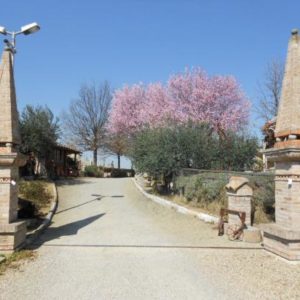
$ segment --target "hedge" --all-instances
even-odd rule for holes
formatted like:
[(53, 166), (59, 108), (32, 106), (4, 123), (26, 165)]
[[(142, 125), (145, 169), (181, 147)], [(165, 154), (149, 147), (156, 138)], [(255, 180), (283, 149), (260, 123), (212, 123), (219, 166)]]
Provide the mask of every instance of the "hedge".
[(268, 222), (274, 220), (274, 215), (275, 211), (274, 207), (275, 201), (275, 191), (274, 174), (270, 173), (269, 174), (263, 173), (225, 172), (203, 171), (201, 173), (188, 176), (185, 175), (177, 177), (175, 181), (175, 190), (179, 195), (184, 189), (184, 198), (193, 205), (207, 209), (214, 213), (218, 213), (219, 209), (227, 206), (227, 198), (225, 189), (225, 185), (228, 183), (231, 176), (242, 176), (248, 178), (250, 186), (253, 188), (253, 206), (255, 210), (254, 218), (254, 222), (260, 223), (263, 222)]

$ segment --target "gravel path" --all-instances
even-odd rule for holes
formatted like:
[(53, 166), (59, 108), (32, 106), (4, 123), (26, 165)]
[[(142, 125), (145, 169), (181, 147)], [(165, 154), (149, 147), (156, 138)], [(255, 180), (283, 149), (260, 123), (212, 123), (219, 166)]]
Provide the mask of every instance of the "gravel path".
[(39, 256), (35, 260), (25, 263), (20, 270), (10, 270), (0, 277), (0, 299), (106, 299), (181, 299), (300, 299), (300, 265), (291, 265), (267, 253), (255, 245), (238, 242), (230, 242), (224, 237), (217, 237), (217, 232), (209, 225), (188, 216), (182, 215), (148, 200), (138, 191), (130, 179), (85, 179), (66, 182), (59, 187), (59, 207), (52, 224), (35, 245)]

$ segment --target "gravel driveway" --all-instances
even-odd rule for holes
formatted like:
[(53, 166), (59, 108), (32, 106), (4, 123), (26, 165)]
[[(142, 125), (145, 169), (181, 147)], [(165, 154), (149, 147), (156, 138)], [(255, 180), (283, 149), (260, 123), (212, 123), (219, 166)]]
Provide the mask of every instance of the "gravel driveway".
[(167, 208), (162, 207), (146, 199), (136, 188), (130, 179), (79, 179), (59, 184), (59, 207), (52, 224), (35, 245), (38, 253), (37, 259), (23, 264), (20, 270), (10, 270), (0, 277), (0, 299), (108, 299), (164, 299), (300, 299), (300, 265), (291, 265), (262, 250), (256, 245), (239, 242), (230, 242), (224, 237), (217, 237), (217, 232), (211, 226), (191, 217), (179, 214)]

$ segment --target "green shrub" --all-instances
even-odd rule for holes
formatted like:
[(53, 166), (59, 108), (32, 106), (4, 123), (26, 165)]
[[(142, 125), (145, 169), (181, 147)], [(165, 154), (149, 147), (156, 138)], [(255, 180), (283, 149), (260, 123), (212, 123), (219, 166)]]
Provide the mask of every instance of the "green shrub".
[(241, 133), (225, 132), (226, 138), (222, 138), (218, 135), (212, 132), (212, 128), (207, 124), (197, 124), (190, 122), (186, 124), (175, 124), (165, 127), (145, 128), (137, 132), (131, 142), (129, 154), (136, 168), (140, 172), (146, 172), (152, 176), (158, 176), (163, 175), (166, 185), (172, 180), (173, 176), (177, 176), (182, 168), (192, 168), (214, 170), (232, 170), (239, 171), (250, 170), (253, 164), (253, 160), (257, 152), (258, 146), (258, 142), (256, 138), (249, 136), (245, 133)]
[(199, 178), (196, 182), (195, 188), (196, 192), (196, 196), (197, 202), (201, 202), (212, 203), (210, 202), (221, 200), (220, 197), (224, 188), (224, 182), (222, 181), (209, 181), (205, 183)]
[(184, 188), (184, 196), (187, 201), (193, 203), (197, 206), (207, 209), (211, 212), (218, 213), (218, 210), (222, 207), (226, 207), (227, 199), (225, 188), (225, 185), (228, 183), (231, 176), (242, 176), (248, 178), (250, 186), (253, 188), (253, 205), (255, 213), (254, 218), (255, 223), (269, 222), (275, 219), (274, 215), (275, 211), (274, 207), (275, 199), (275, 189), (274, 176), (273, 174), (263, 175), (259, 175), (243, 173), (219, 172), (215, 172), (203, 171), (196, 175), (186, 176), (180, 176), (176, 178), (175, 186), (178, 192)]
[[(260, 211), (260, 219), (262, 214), (263, 216), (264, 222), (275, 221), (275, 183), (273, 177), (267, 177), (265, 178), (260, 178), (260, 180), (254, 179), (249, 182), (253, 188), (253, 202), (255, 211)], [(255, 214), (255, 221), (260, 222), (263, 220), (258, 219)]]
[(185, 192), (185, 196), (189, 201), (193, 200), (198, 202), (205, 201), (211, 202), (218, 198), (223, 189), (227, 182), (222, 178), (209, 179), (205, 178), (205, 173), (204, 176), (200, 175), (186, 176), (181, 176), (176, 179), (176, 188), (184, 187)]
[(104, 172), (103, 169), (100, 168), (94, 165), (90, 165), (92, 166), (86, 166), (84, 170), (84, 175), (88, 177), (95, 177), (99, 178), (104, 176)]
[(205, 209), (213, 213), (218, 214), (221, 207), (226, 206), (227, 199), (225, 189), (226, 182), (223, 177), (220, 176), (213, 179), (205, 176), (205, 175), (181, 176), (176, 179), (176, 186), (178, 191), (180, 188), (184, 187), (184, 196), (188, 202), (195, 206)]
[(121, 178), (119, 177), (127, 177), (127, 172), (125, 170), (121, 169), (113, 169), (111, 172), (111, 177), (117, 178), (117, 177)]
[(111, 173), (112, 169), (112, 167), (103, 167), (104, 172), (107, 173)]
[(134, 170), (130, 169), (112, 169), (111, 172), (111, 177), (115, 178), (128, 177), (133, 177), (135, 173)]
[(46, 183), (41, 181), (21, 181), (19, 185), (19, 193), (21, 197), (31, 202), (36, 206), (34, 207), (40, 208), (44, 206), (48, 203), (49, 203), (51, 199), (51, 195), (48, 191), (46, 185)]

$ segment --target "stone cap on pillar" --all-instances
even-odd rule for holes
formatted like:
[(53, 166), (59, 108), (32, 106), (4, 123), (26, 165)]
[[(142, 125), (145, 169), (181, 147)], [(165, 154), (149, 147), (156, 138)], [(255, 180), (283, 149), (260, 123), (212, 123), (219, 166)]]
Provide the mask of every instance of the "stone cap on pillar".
[(282, 87), (281, 97), (277, 114), (275, 133), (276, 141), (275, 148), (300, 148), (300, 72), (300, 37), (297, 29), (293, 29), (291, 35), (288, 47), (287, 59), (286, 60), (284, 77)]
[(232, 176), (230, 179), (229, 183), (225, 186), (227, 193), (233, 194), (241, 196), (252, 196), (253, 194), (253, 190), (250, 186), (249, 184), (249, 180), (247, 178), (238, 176)]
[(17, 108), (15, 87), (13, 67), (12, 54), (11, 49), (5, 49), (2, 55), (2, 59), (0, 67), (0, 126), (0, 144), (8, 144), (15, 145), (20, 144), (20, 139)]

